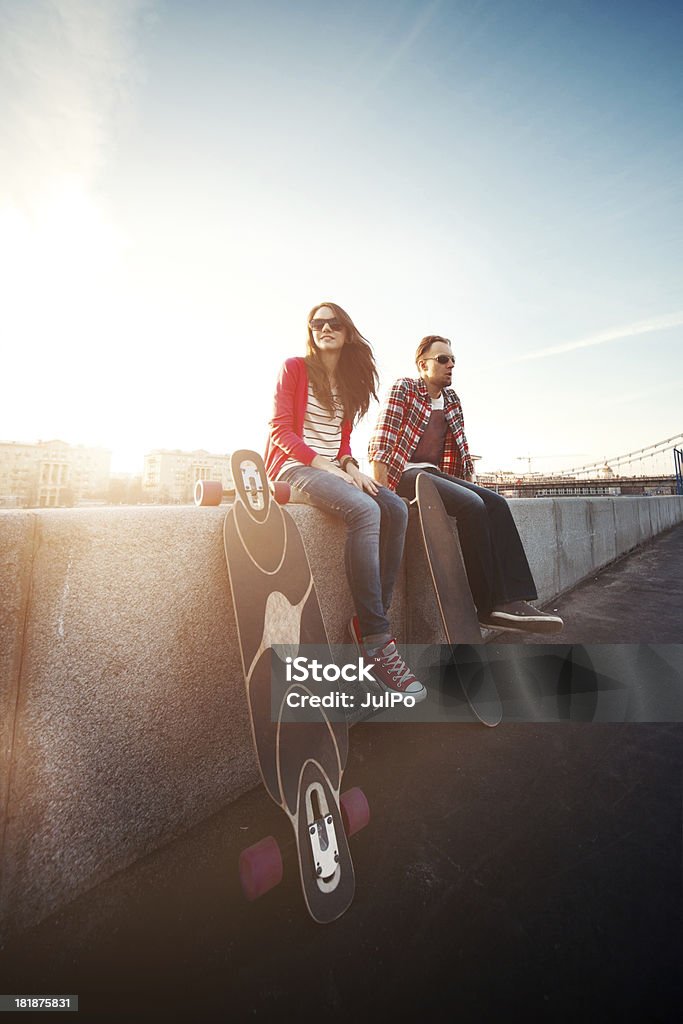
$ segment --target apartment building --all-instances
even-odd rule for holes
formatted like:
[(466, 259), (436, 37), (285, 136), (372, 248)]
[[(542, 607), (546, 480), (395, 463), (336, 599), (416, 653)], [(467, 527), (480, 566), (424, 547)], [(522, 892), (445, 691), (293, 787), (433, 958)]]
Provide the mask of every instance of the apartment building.
[(111, 452), (105, 449), (71, 445), (58, 439), (34, 443), (0, 442), (0, 506), (49, 507), (71, 506), (86, 498), (106, 494), (110, 476)]
[(199, 480), (221, 480), (225, 489), (231, 489), (233, 485), (230, 469), (230, 454), (212, 454), (204, 450), (188, 451), (157, 449), (145, 455), (142, 484), (143, 492), (146, 501), (177, 504), (190, 503), (193, 499), (195, 483)]

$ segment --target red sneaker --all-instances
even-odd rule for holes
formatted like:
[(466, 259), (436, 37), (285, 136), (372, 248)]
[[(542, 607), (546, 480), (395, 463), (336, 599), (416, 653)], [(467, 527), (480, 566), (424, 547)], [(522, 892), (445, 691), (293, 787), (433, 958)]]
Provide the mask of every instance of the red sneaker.
[(394, 639), (390, 641), (374, 655), (365, 654), (365, 660), (373, 664), (373, 675), (375, 679), (384, 690), (388, 690), (410, 696), (418, 702), (427, 697), (427, 691), (423, 684), (419, 682), (399, 654)]

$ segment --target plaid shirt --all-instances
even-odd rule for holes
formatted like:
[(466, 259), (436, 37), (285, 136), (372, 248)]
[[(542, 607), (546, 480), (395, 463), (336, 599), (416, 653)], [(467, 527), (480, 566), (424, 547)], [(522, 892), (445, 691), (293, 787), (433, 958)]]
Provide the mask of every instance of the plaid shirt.
[[(394, 491), (425, 430), (432, 411), (431, 398), (423, 379), (399, 378), (393, 385), (381, 409), (368, 451), (370, 460), (388, 464), (388, 486)], [(445, 388), (443, 392), (445, 421), (448, 427), (440, 469), (444, 472), (461, 479), (472, 474), (473, 465), (464, 431), (464, 420), (459, 398), (451, 388)]]

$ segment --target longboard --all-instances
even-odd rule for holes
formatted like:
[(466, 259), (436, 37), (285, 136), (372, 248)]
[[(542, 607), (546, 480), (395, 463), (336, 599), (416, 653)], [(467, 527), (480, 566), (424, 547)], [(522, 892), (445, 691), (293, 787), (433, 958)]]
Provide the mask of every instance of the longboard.
[[(296, 524), (278, 502), (286, 500), (288, 489), (276, 486), (273, 497), (261, 457), (255, 452), (239, 449), (230, 458), (236, 493), (234, 505), (228, 509), (224, 523), (224, 545), (234, 608), (254, 747), (263, 784), (271, 798), (285, 813), (294, 832), (303, 894), (309, 914), (319, 923), (328, 923), (342, 915), (354, 898), (355, 878), (347, 837), (368, 823), (369, 812), (363, 792), (355, 788), (342, 796), (340, 790), (348, 752), (348, 724), (343, 716), (332, 720), (322, 708), (308, 709), (303, 715), (289, 704), (300, 704), (303, 695), (324, 696), (324, 683), (288, 683), (286, 676), (286, 657), (296, 657), (301, 645), (315, 645), (316, 655), (332, 662), (329, 644), (305, 549)], [(281, 880), (283, 868), (279, 848), (273, 837), (268, 837), (240, 854), (240, 877), (247, 899), (257, 899)], [(200, 490), (210, 504), (217, 504), (222, 498), (222, 487), (204, 483)]]
[(449, 516), (430, 474), (423, 472), (416, 476), (416, 502), (426, 557), (445, 634), (453, 653), (454, 666), (465, 697), (473, 713), (483, 724), (493, 727), (502, 721), (502, 705), (490, 667), (481, 648), (482, 642), (481, 631), (465, 568), (457, 532), (452, 530), (453, 517)]

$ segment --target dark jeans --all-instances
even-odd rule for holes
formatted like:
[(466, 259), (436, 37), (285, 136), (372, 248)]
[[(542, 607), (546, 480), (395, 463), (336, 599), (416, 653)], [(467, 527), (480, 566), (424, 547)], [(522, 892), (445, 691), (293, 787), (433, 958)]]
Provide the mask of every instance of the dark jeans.
[(347, 528), (345, 551), (346, 574), (358, 617), (362, 637), (371, 645), (385, 643), (392, 635), (387, 615), (401, 561), (408, 518), (408, 512), (404, 501), (386, 487), (380, 487), (376, 497), (366, 493), (327, 471), (308, 466), (301, 465), (284, 470), (281, 477), (302, 492), (307, 502), (343, 520)]
[(416, 479), (419, 472), (427, 472), (432, 475), (447, 512), (456, 518), (463, 556), (474, 601), (480, 616), (487, 615), (494, 606), (517, 600), (534, 600), (538, 597), (535, 585), (519, 535), (506, 500), (493, 491), (448, 475), (435, 468), (405, 470), (397, 487), (398, 494), (412, 501), (415, 496)]

